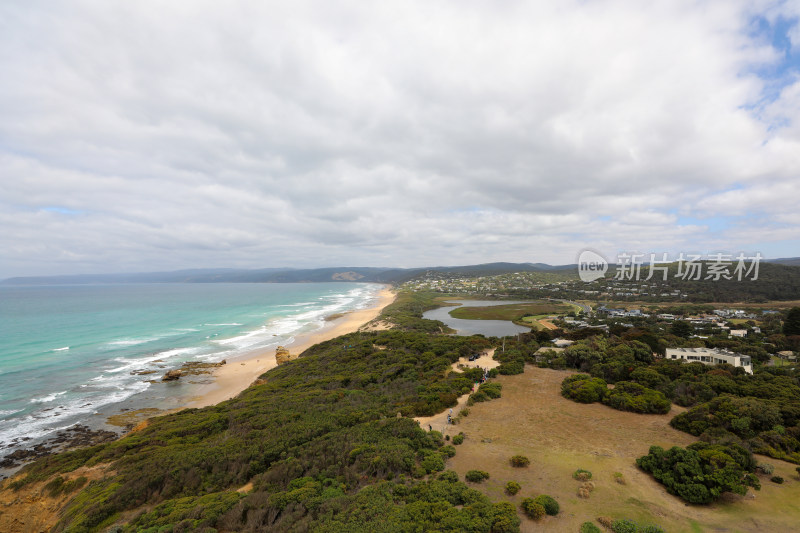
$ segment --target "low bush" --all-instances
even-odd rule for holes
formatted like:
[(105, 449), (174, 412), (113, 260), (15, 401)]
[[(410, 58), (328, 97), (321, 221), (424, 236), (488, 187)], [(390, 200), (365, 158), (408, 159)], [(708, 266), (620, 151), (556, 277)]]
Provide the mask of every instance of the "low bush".
[(444, 460), (443, 456), (439, 453), (430, 453), (424, 457), (420, 464), (427, 474), (434, 472), (438, 472), (444, 470)]
[(767, 475), (771, 475), (774, 471), (774, 467), (772, 464), (766, 463), (761, 463), (756, 467), (760, 470), (765, 474)]
[(637, 383), (621, 381), (616, 383), (614, 389), (608, 391), (602, 400), (604, 404), (619, 410), (647, 414), (665, 414), (669, 412), (671, 407), (671, 403), (662, 392), (656, 391), (643, 386)]
[(509, 502), (498, 502), (493, 505), (494, 517), (492, 521), (491, 528), (492, 533), (518, 533), (521, 521), (513, 504)]
[(582, 481), (587, 481), (592, 478), (592, 474), (589, 470), (579, 469), (574, 472), (572, 477), (577, 480)]
[(548, 495), (540, 495), (533, 500), (544, 507), (547, 514), (550, 515), (556, 515), (559, 513), (560, 507), (558, 503), (555, 499)]
[(465, 475), (465, 480), (471, 482), (476, 483), (480, 483), (486, 479), (489, 479), (490, 476), (488, 472), (477, 470), (469, 470)]
[(510, 460), (511, 465), (518, 468), (525, 467), (529, 466), (530, 462), (529, 458), (525, 456), (519, 455), (513, 455)]
[(777, 484), (783, 484), (784, 482), (784, 478), (776, 475), (770, 478), (771, 481)]
[(442, 446), (439, 450), (440, 453), (448, 458), (453, 457), (456, 455), (456, 450), (454, 446), (450, 445)]
[(438, 477), (439, 480), (454, 483), (459, 481), (458, 475), (455, 471), (447, 470), (440, 473)]
[(716, 500), (726, 491), (741, 495), (746, 494), (748, 487), (761, 488), (758, 479), (753, 473), (756, 465), (751, 452), (736, 444), (723, 445), (697, 442), (684, 449), (676, 446), (666, 450), (658, 446), (651, 446), (648, 455), (637, 459), (637, 465), (643, 470), (652, 474), (655, 479), (665, 485), (668, 492), (678, 496), (690, 503), (709, 503)]
[(505, 490), (506, 494), (511, 495), (516, 495), (521, 489), (521, 485), (517, 482), (513, 481), (509, 481), (505, 486)]
[(622, 473), (618, 472), (614, 472), (613, 477), (614, 475), (614, 480), (618, 483), (623, 485), (627, 484)]
[(529, 517), (535, 520), (538, 520), (545, 516), (547, 510), (540, 504), (535, 502), (535, 500), (531, 498), (526, 498), (521, 502), (520, 506), (524, 513)]
[(577, 374), (563, 379), (561, 393), (564, 397), (580, 403), (592, 403), (600, 401), (605, 397), (607, 390), (607, 384), (602, 378), (594, 378), (586, 374)]
[(620, 519), (615, 521), (611, 524), (611, 528), (614, 533), (637, 533), (638, 527), (636, 523), (628, 519)]
[(455, 435), (452, 439), (452, 443), (455, 445), (459, 445), (463, 443), (465, 437), (463, 432), (458, 433), (460, 434)]
[(637, 533), (665, 533), (664, 529), (657, 525), (651, 524), (647, 524), (649, 525), (640, 526)]
[(580, 533), (601, 533), (600, 528), (590, 521), (585, 521), (587, 522), (582, 523), (580, 529)]
[(491, 399), (496, 399), (501, 397), (502, 384), (495, 382), (488, 382), (480, 385), (478, 391), (483, 393)]

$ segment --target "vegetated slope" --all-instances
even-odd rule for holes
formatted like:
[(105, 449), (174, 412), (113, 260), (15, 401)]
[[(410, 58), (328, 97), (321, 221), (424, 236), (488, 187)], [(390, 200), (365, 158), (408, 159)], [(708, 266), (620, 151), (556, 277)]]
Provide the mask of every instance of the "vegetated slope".
[[(488, 346), (487, 339), (430, 335), (413, 331), (391, 331), (351, 334), (311, 347), (301, 358), (274, 369), (236, 398), (208, 408), (187, 410), (151, 420), (149, 426), (112, 443), (51, 456), (29, 466), (12, 486), (16, 488), (85, 466), (108, 464), (114, 473), (81, 489), (68, 505), (54, 531), (100, 531), (116, 523), (131, 531), (212, 531), (285, 531), (335, 527), (329, 530), (401, 530), (402, 524), (456, 531), (488, 531), (500, 522), (513, 526), (516, 516), (451, 478), (428, 482), (414, 481), (444, 467), (441, 434), (424, 432), (407, 416), (428, 415), (454, 405), (458, 396), (468, 391), (481, 371), (447, 372), (458, 357)], [(246, 496), (235, 490), (249, 482), (253, 488)]]

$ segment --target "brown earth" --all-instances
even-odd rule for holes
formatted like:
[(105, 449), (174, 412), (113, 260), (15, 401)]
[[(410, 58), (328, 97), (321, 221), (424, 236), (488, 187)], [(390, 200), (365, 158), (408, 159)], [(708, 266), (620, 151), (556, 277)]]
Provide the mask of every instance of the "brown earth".
[[(489, 471), (491, 478), (476, 487), (495, 501), (509, 500), (518, 506), (523, 498), (547, 493), (560, 501), (561, 514), (535, 522), (522, 515), (522, 531), (577, 532), (582, 522), (604, 515), (660, 525), (668, 532), (726, 531), (800, 531), (800, 480), (792, 464), (764, 457), (757, 460), (775, 465), (775, 473), (787, 479), (783, 485), (778, 485), (761, 476), (762, 490), (744, 497), (728, 496), (723, 501), (707, 506), (690, 506), (668, 493), (662, 486), (636, 467), (635, 460), (648, 452), (650, 445), (685, 446), (697, 439), (668, 426), (669, 420), (684, 409), (674, 406), (668, 415), (642, 415), (618, 411), (599, 404), (581, 405), (560, 396), (560, 383), (570, 372), (541, 369), (528, 365), (524, 374), (497, 378), (503, 386), (502, 398), (474, 405), (456, 428), (467, 436), (447, 465), (462, 477), (470, 469)], [(579, 468), (591, 471), (596, 487), (587, 500), (577, 496), (581, 483), (572, 478), (572, 473)], [(512, 468), (509, 463), (510, 457), (519, 454), (529, 457), (532, 463), (526, 468)], [(523, 489), (514, 497), (504, 494), (505, 483), (512, 480), (519, 482)], [(621, 473), (626, 484), (616, 482), (615, 473)]]
[[(49, 495), (45, 487), (53, 478), (38, 482), (29, 484), (16, 491), (7, 488), (8, 484), (16, 478), (12, 478), (0, 484), (0, 530), (4, 533), (35, 533), (48, 531), (56, 524), (60, 517), (61, 510), (78, 491), (68, 494), (61, 494), (55, 497)], [(81, 467), (72, 472), (61, 475), (65, 480), (70, 481), (82, 476), (88, 479), (87, 484), (113, 474), (107, 464), (90, 467)]]

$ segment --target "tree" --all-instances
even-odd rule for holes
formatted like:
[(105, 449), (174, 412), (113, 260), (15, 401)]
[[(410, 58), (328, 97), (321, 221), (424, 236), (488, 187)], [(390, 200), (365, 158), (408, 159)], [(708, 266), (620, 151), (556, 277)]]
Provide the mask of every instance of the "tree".
[(789, 336), (796, 335), (800, 335), (800, 307), (793, 307), (788, 313), (786, 319), (784, 323), (783, 330), (784, 335)]
[(689, 338), (693, 334), (694, 330), (693, 326), (689, 323), (684, 321), (676, 321), (671, 324), (670, 332), (674, 335), (684, 338)]

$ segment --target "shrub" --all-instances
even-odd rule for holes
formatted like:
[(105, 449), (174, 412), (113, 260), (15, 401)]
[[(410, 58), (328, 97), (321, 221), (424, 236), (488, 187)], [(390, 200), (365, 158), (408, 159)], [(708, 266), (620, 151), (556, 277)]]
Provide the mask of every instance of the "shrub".
[(477, 470), (469, 470), (465, 475), (465, 479), (470, 482), (476, 483), (480, 483), (486, 479), (490, 477), (488, 472)]
[(454, 471), (450, 470), (446, 470), (439, 474), (438, 479), (442, 481), (450, 482), (451, 483), (455, 483), (459, 481), (458, 474)]
[(521, 503), (521, 508), (526, 515), (534, 520), (538, 520), (545, 516), (547, 510), (540, 504), (535, 502), (535, 500), (531, 498), (525, 498)]
[(517, 468), (529, 466), (530, 462), (529, 458), (525, 456), (519, 455), (515, 455), (511, 457), (510, 462), (512, 466)]
[(709, 503), (717, 499), (725, 492), (731, 492), (742, 495), (746, 494), (748, 485), (758, 489), (760, 485), (756, 476), (751, 473), (756, 468), (751, 452), (736, 444), (723, 445), (697, 442), (684, 449), (676, 446), (666, 450), (658, 446), (651, 446), (648, 455), (637, 459), (637, 465), (643, 470), (652, 474), (655, 479), (665, 485), (668, 492), (678, 496), (690, 503)]
[(760, 470), (765, 474), (767, 475), (771, 475), (774, 471), (774, 467), (772, 464), (766, 463), (761, 463), (756, 467)]
[(669, 412), (671, 407), (671, 402), (661, 392), (650, 389), (637, 383), (621, 381), (615, 384), (615, 388), (608, 391), (602, 400), (604, 404), (619, 410), (648, 414), (648, 413), (665, 414)]
[(587, 489), (580, 487), (577, 492), (577, 496), (583, 499), (587, 499), (590, 497), (590, 493)]
[(521, 490), (521, 486), (518, 482), (512, 481), (510, 481), (506, 484), (505, 488), (505, 492), (510, 495), (515, 495)]
[(501, 397), (502, 384), (495, 382), (487, 383), (480, 384), (478, 391), (484, 393), (488, 398), (492, 399), (496, 399)]
[(454, 446), (450, 445), (446, 445), (439, 449), (440, 453), (441, 453), (447, 457), (452, 457), (456, 455), (456, 450)]
[(427, 474), (444, 470), (444, 460), (441, 454), (437, 453), (430, 453), (421, 461), (420, 466), (424, 469)]
[(618, 472), (614, 472), (613, 476), (614, 476), (615, 481), (620, 484), (625, 485), (626, 483), (622, 473)]
[(502, 363), (496, 368), (499, 374), (507, 375), (511, 375), (520, 374), (524, 373), (524, 360), (520, 358), (514, 360)]
[(453, 444), (455, 445), (459, 445), (463, 443), (465, 437), (462, 431), (460, 433), (454, 436), (452, 440)]
[(640, 527), (639, 526), (638, 533), (665, 533), (664, 529), (657, 525), (652, 524), (648, 524)]
[(587, 521), (580, 525), (580, 533), (601, 533), (601, 530), (593, 522)]
[(635, 522), (628, 519), (620, 519), (615, 521), (611, 524), (611, 528), (614, 533), (637, 533), (638, 528)]
[(597, 378), (593, 378), (586, 374), (578, 374), (565, 378), (562, 382), (562, 389), (561, 393), (564, 397), (580, 403), (593, 403), (602, 400), (607, 392), (607, 384), (603, 379)]
[(491, 533), (518, 533), (521, 520), (518, 518), (515, 507), (509, 502), (498, 502), (493, 505), (494, 515), (491, 526)]
[(592, 474), (589, 470), (579, 469), (574, 472), (572, 477), (577, 480), (582, 481), (587, 481), (592, 478)]
[(771, 481), (777, 484), (783, 484), (784, 482), (784, 478), (776, 475), (770, 478)]
[(595, 489), (595, 485), (592, 481), (589, 481), (582, 483), (580, 487), (581, 489), (585, 489), (590, 492), (591, 492)]
[(560, 509), (558, 502), (550, 496), (546, 495), (540, 495), (533, 500), (544, 507), (547, 514), (550, 515), (557, 515)]

